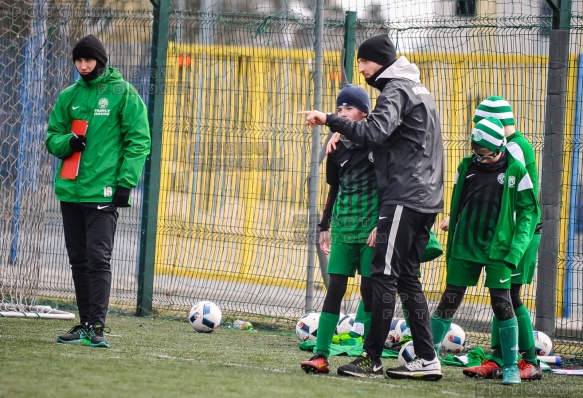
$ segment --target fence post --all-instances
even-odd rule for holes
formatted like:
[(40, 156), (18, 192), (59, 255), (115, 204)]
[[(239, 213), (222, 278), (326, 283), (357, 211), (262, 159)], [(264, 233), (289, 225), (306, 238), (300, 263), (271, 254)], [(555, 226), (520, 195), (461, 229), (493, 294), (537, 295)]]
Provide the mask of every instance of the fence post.
[[(564, 277), (562, 318), (568, 318), (572, 316), (571, 312), (573, 305), (573, 293), (578, 294), (579, 289), (579, 285), (572, 283), (577, 275), (577, 265), (581, 251), (579, 239), (575, 238), (580, 231), (579, 218), (579, 206), (581, 205), (579, 183), (581, 176), (581, 169), (580, 165), (581, 161), (580, 151), (575, 147), (573, 151), (573, 157), (571, 163), (571, 175), (570, 182), (572, 187), (569, 197), (569, 201), (567, 243), (567, 257)], [(578, 55), (576, 74), (577, 78), (575, 108), (575, 121), (573, 142), (580, 143), (582, 138), (583, 108), (583, 54)]]
[[(344, 47), (342, 52), (341, 67), (341, 88), (344, 88), (348, 84), (352, 83), (353, 74), (355, 39), (356, 17), (357, 15), (355, 11), (347, 11), (345, 16), (344, 33)], [(319, 262), (322, 279), (327, 290), (329, 284), (329, 275), (327, 274), (328, 262), (328, 257), (320, 248), (318, 243), (316, 242), (315, 246)], [(331, 130), (326, 137), (325, 144), (320, 148), (318, 161), (321, 165), (326, 155), (326, 150), (327, 144), (332, 135)], [(319, 240), (316, 231), (316, 241)]]
[(541, 220), (543, 224), (541, 242), (539, 249), (539, 257), (537, 275), (535, 328), (551, 335), (555, 335), (556, 311), (556, 288), (558, 264), (562, 183), (564, 140), (569, 53), (570, 29), (570, 1), (560, 1), (559, 7), (556, 0), (546, 0), (553, 9), (553, 25), (550, 33), (549, 50), (549, 60), (545, 117), (544, 143), (540, 189), (541, 195)]
[[(317, 227), (319, 214), (318, 209), (318, 174), (320, 162), (319, 161), (321, 126), (316, 126), (312, 131), (312, 138), (310, 168), (308, 183), (308, 250), (307, 269), (306, 292), (306, 300), (305, 302), (306, 312), (312, 312), (314, 309), (313, 296), (314, 298), (314, 280), (316, 245), (318, 244), (317, 233)], [(316, 4), (315, 25), (314, 29), (315, 33), (314, 45), (315, 57), (314, 71), (312, 75), (314, 83), (314, 104), (312, 109), (321, 110), (322, 104), (323, 49), (323, 37), (324, 7), (323, 0), (317, 0)]]
[(137, 305), (136, 316), (142, 316), (152, 312), (154, 276), (156, 246), (157, 220), (159, 199), (162, 134), (166, 72), (166, 64), (168, 45), (168, 36), (170, 8), (169, 0), (151, 0), (154, 18), (153, 25), (153, 42), (151, 58), (150, 79), (150, 92), (148, 102), (148, 109), (151, 137), (151, 152), (146, 161), (144, 179), (144, 192), (143, 199), (138, 279)]
[(356, 40), (356, 25), (357, 15), (356, 11), (346, 11), (345, 16), (345, 22), (344, 27), (345, 31), (344, 38), (344, 51), (345, 56), (343, 61), (343, 68), (342, 73), (345, 75), (347, 84), (351, 84), (353, 80), (353, 71)]

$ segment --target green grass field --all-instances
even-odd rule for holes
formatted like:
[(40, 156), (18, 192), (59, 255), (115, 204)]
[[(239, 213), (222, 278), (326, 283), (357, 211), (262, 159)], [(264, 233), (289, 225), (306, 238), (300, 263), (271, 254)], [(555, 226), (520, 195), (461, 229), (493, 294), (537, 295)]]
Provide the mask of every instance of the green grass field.
[[(305, 375), (298, 363), (310, 357), (309, 353), (300, 351), (294, 332), (247, 331), (222, 328), (210, 334), (195, 333), (186, 320), (182, 321), (159, 318), (154, 319), (115, 315), (108, 315), (110, 349), (57, 344), (55, 337), (73, 325), (67, 321), (0, 318), (0, 397), (84, 397), (297, 397), (393, 397), (397, 398), (418, 397), (583, 397), (583, 377), (571, 377), (546, 374), (542, 382), (524, 383), (518, 387), (505, 387), (492, 380), (478, 381), (464, 377), (459, 367), (444, 367), (444, 378), (438, 382), (359, 379), (336, 376), (336, 367), (350, 361), (349, 357), (331, 357), (331, 375)], [(396, 360), (383, 360), (384, 366), (396, 366)]]

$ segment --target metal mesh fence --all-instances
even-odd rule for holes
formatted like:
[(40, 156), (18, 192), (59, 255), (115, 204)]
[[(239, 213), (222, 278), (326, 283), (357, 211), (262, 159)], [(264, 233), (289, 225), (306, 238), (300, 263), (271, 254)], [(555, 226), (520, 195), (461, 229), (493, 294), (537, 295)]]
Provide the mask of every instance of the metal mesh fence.
[[(119, 68), (130, 83), (134, 84), (144, 99), (148, 98), (152, 15), (150, 6), (134, 2), (135, 7), (117, 8), (115, 3), (108, 8), (91, 7), (75, 2), (57, 2), (47, 1), (13, 2), (0, 2), (0, 57), (2, 106), (0, 112), (2, 219), (0, 274), (3, 302), (15, 302), (21, 305), (35, 304), (39, 294), (50, 297), (73, 298), (74, 294), (64, 243), (60, 210), (53, 192), (52, 183), (58, 162), (45, 151), (44, 142), (48, 117), (60, 91), (75, 81), (78, 77), (71, 59), (71, 48), (81, 36), (92, 33), (106, 41), (110, 64)], [(138, 197), (135, 206), (121, 213), (114, 257), (115, 267), (114, 298), (135, 303), (136, 287), (127, 281), (127, 275), (134, 275), (140, 236), (141, 202)]]
[[(163, 119), (161, 175), (153, 297), (154, 308), (183, 311), (202, 298), (216, 301), (227, 313), (263, 315), (274, 321), (295, 319), (304, 312), (307, 294), (313, 296), (315, 309), (320, 309), (326, 288), (317, 269), (315, 290), (307, 291), (308, 229), (307, 192), (312, 135), (296, 112), (314, 105), (315, 11), (313, 4), (278, 2), (176, 2), (171, 11), (163, 113), (151, 116)], [(69, 53), (74, 42), (90, 32), (105, 42), (111, 62), (148, 102), (150, 92), (153, 13), (149, 1), (111, 1), (80, 2), (0, 0), (0, 86), (1, 202), (0, 277), (2, 300), (34, 304), (40, 296), (73, 298), (73, 287), (63, 241), (60, 214), (51, 186), (57, 163), (44, 149), (44, 133), (49, 114), (59, 92), (77, 78)], [(334, 112), (336, 95), (341, 86), (345, 9), (357, 10), (356, 43), (378, 32), (389, 32), (400, 53), (419, 66), (422, 81), (436, 97), (441, 118), (446, 154), (446, 210), (458, 160), (468, 153), (472, 111), (485, 96), (502, 95), (512, 103), (518, 127), (535, 148), (541, 172), (547, 85), (550, 15), (546, 2), (461, 2), (457, 1), (363, 2), (325, 2), (323, 86), (322, 111)], [(578, 51), (581, 41), (581, 2), (573, 2), (564, 153), (563, 162), (561, 215), (558, 282), (556, 287), (558, 350), (579, 355), (583, 315), (581, 211), (581, 68)], [(132, 305), (136, 304), (138, 255), (141, 234), (142, 186), (133, 192), (135, 207), (121, 210), (112, 265), (113, 273), (112, 302)], [(488, 296), (481, 284), (470, 290), (456, 322), (472, 333), (475, 344), (487, 344), (491, 317)], [(422, 280), (432, 308), (444, 288), (445, 264), (441, 258), (423, 266)], [(354, 312), (359, 297), (357, 281), (349, 286), (343, 311)], [(534, 319), (536, 286), (547, 281), (537, 280), (527, 289), (525, 302)], [(373, 104), (376, 94), (354, 70), (354, 83), (368, 88)], [(446, 236), (434, 228), (442, 244)], [(320, 193), (326, 190), (322, 171)], [(326, 196), (321, 193), (320, 209)]]

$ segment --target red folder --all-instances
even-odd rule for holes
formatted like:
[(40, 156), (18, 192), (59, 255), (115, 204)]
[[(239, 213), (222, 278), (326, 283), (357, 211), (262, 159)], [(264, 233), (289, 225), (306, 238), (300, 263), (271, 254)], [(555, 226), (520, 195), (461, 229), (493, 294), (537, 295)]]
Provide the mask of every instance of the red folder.
[[(73, 154), (64, 160), (61, 170), (60, 176), (61, 178), (75, 180), (78, 173), (81, 156), (81, 152), (73, 152)], [(88, 123), (86, 120), (73, 120), (71, 126), (71, 133), (78, 136), (85, 136), (87, 131)]]

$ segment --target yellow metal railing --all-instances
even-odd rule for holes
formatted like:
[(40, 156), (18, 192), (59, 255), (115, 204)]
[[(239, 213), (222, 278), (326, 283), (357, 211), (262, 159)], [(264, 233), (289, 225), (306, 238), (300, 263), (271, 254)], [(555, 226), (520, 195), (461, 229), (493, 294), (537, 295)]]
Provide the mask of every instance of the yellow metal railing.
[[(171, 43), (168, 59), (159, 219), (159, 237), (155, 271), (161, 273), (300, 287), (305, 283), (307, 208), (306, 203), (311, 131), (305, 128), (297, 112), (313, 105), (312, 66), (313, 52), (305, 50), (227, 46), (218, 47), (178, 46)], [(513, 104), (518, 129), (532, 142), (540, 162), (542, 151), (545, 105), (547, 58), (528, 56), (489, 56), (481, 54), (431, 54), (415, 53), (407, 56), (421, 69), (421, 80), (435, 96), (442, 122), (445, 156), (445, 208), (447, 213), (456, 168), (461, 158), (469, 153), (469, 136), (473, 111), (481, 99), (492, 95), (502, 95)], [(324, 111), (335, 111), (335, 98), (340, 87), (339, 52), (326, 52), (324, 58)], [(424, 266), (422, 278), (429, 295), (436, 296), (444, 289), (445, 269), (442, 258)], [(479, 285), (467, 292), (478, 301), (487, 303), (487, 292)], [(355, 74), (355, 84), (368, 88), (373, 104), (377, 93), (366, 85), (361, 75)], [(574, 98), (569, 103), (566, 120), (573, 120)], [(570, 76), (567, 91), (575, 94), (575, 76)], [(565, 157), (565, 179), (570, 174), (571, 158)], [(562, 207), (562, 220), (568, 220), (567, 206)], [(562, 280), (559, 276), (558, 299), (561, 303)], [(530, 299), (534, 296), (534, 283), (526, 294)], [(441, 241), (445, 245), (445, 235), (435, 228)], [(561, 231), (566, 236), (567, 222), (562, 222)], [(566, 239), (562, 239), (561, 252), (565, 252)], [(326, 187), (322, 177), (322, 193)]]

